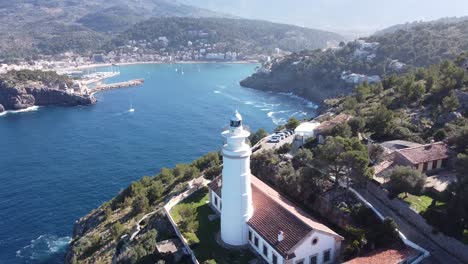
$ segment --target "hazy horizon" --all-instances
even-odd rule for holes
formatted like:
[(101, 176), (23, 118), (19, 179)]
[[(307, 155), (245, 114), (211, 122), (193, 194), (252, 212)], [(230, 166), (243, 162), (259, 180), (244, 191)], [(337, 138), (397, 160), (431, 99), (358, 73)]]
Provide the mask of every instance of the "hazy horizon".
[(393, 25), (422, 20), (427, 21), (438, 19), (443, 17), (464, 16), (468, 15), (468, 1), (464, 0), (395, 0), (390, 2), (386, 1), (358, 0), (318, 0), (314, 1), (306, 0), (289, 0), (288, 2), (276, 0), (181, 0), (179, 2), (247, 18), (262, 19), (276, 22), (292, 24), (326, 30), (334, 31), (338, 33), (364, 33), (368, 34)]

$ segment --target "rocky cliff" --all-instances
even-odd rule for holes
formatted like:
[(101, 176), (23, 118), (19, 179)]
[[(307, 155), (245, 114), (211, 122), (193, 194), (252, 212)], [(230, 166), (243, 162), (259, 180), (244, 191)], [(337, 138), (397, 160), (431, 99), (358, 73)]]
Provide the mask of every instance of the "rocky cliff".
[(65, 106), (87, 105), (94, 104), (96, 100), (93, 95), (88, 96), (88, 95), (83, 96), (74, 94), (69, 94), (64, 91), (56, 89), (52, 89), (41, 86), (33, 86), (33, 85), (24, 87), (8, 84), (4, 82), (0, 82), (0, 113), (3, 110), (18, 110), (27, 108), (35, 105), (40, 106), (56, 105)]

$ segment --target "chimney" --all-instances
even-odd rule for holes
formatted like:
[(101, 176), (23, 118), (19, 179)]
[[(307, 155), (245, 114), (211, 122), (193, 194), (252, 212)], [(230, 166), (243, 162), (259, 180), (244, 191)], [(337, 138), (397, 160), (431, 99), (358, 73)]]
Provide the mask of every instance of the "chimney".
[(281, 242), (284, 238), (284, 232), (283, 231), (279, 231), (278, 236), (278, 242)]

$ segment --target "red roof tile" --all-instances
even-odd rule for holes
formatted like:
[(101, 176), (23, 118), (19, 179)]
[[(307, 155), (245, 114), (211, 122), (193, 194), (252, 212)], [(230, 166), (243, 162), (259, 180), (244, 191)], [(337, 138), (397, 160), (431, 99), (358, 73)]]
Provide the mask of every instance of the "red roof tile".
[[(247, 224), (250, 226), (279, 253), (285, 257), (289, 255), (291, 250), (307, 235), (312, 231), (316, 230), (334, 236), (342, 241), (342, 237), (326, 226), (320, 223), (291, 202), (286, 198), (266, 184), (254, 176), (251, 177), (254, 214)], [(221, 187), (218, 183), (221, 179), (221, 177), (215, 179), (209, 187), (219, 195)], [(281, 230), (284, 234), (284, 239), (279, 242), (278, 235)]]
[(374, 251), (364, 256), (358, 257), (344, 263), (347, 264), (373, 264), (377, 263), (382, 264), (397, 264), (403, 262), (407, 258), (415, 254), (415, 252), (407, 247), (403, 249), (385, 249)]
[(433, 143), (421, 146), (403, 149), (396, 151), (411, 163), (415, 165), (418, 164), (431, 161), (446, 159), (449, 155), (447, 146), (442, 142)]

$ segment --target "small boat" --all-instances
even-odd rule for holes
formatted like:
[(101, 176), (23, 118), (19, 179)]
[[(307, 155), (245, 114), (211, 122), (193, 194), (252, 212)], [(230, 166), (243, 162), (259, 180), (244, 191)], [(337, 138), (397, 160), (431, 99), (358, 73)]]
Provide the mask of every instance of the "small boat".
[(132, 104), (131, 102), (130, 107), (128, 111), (129, 112), (134, 112), (135, 110), (132, 105)]

